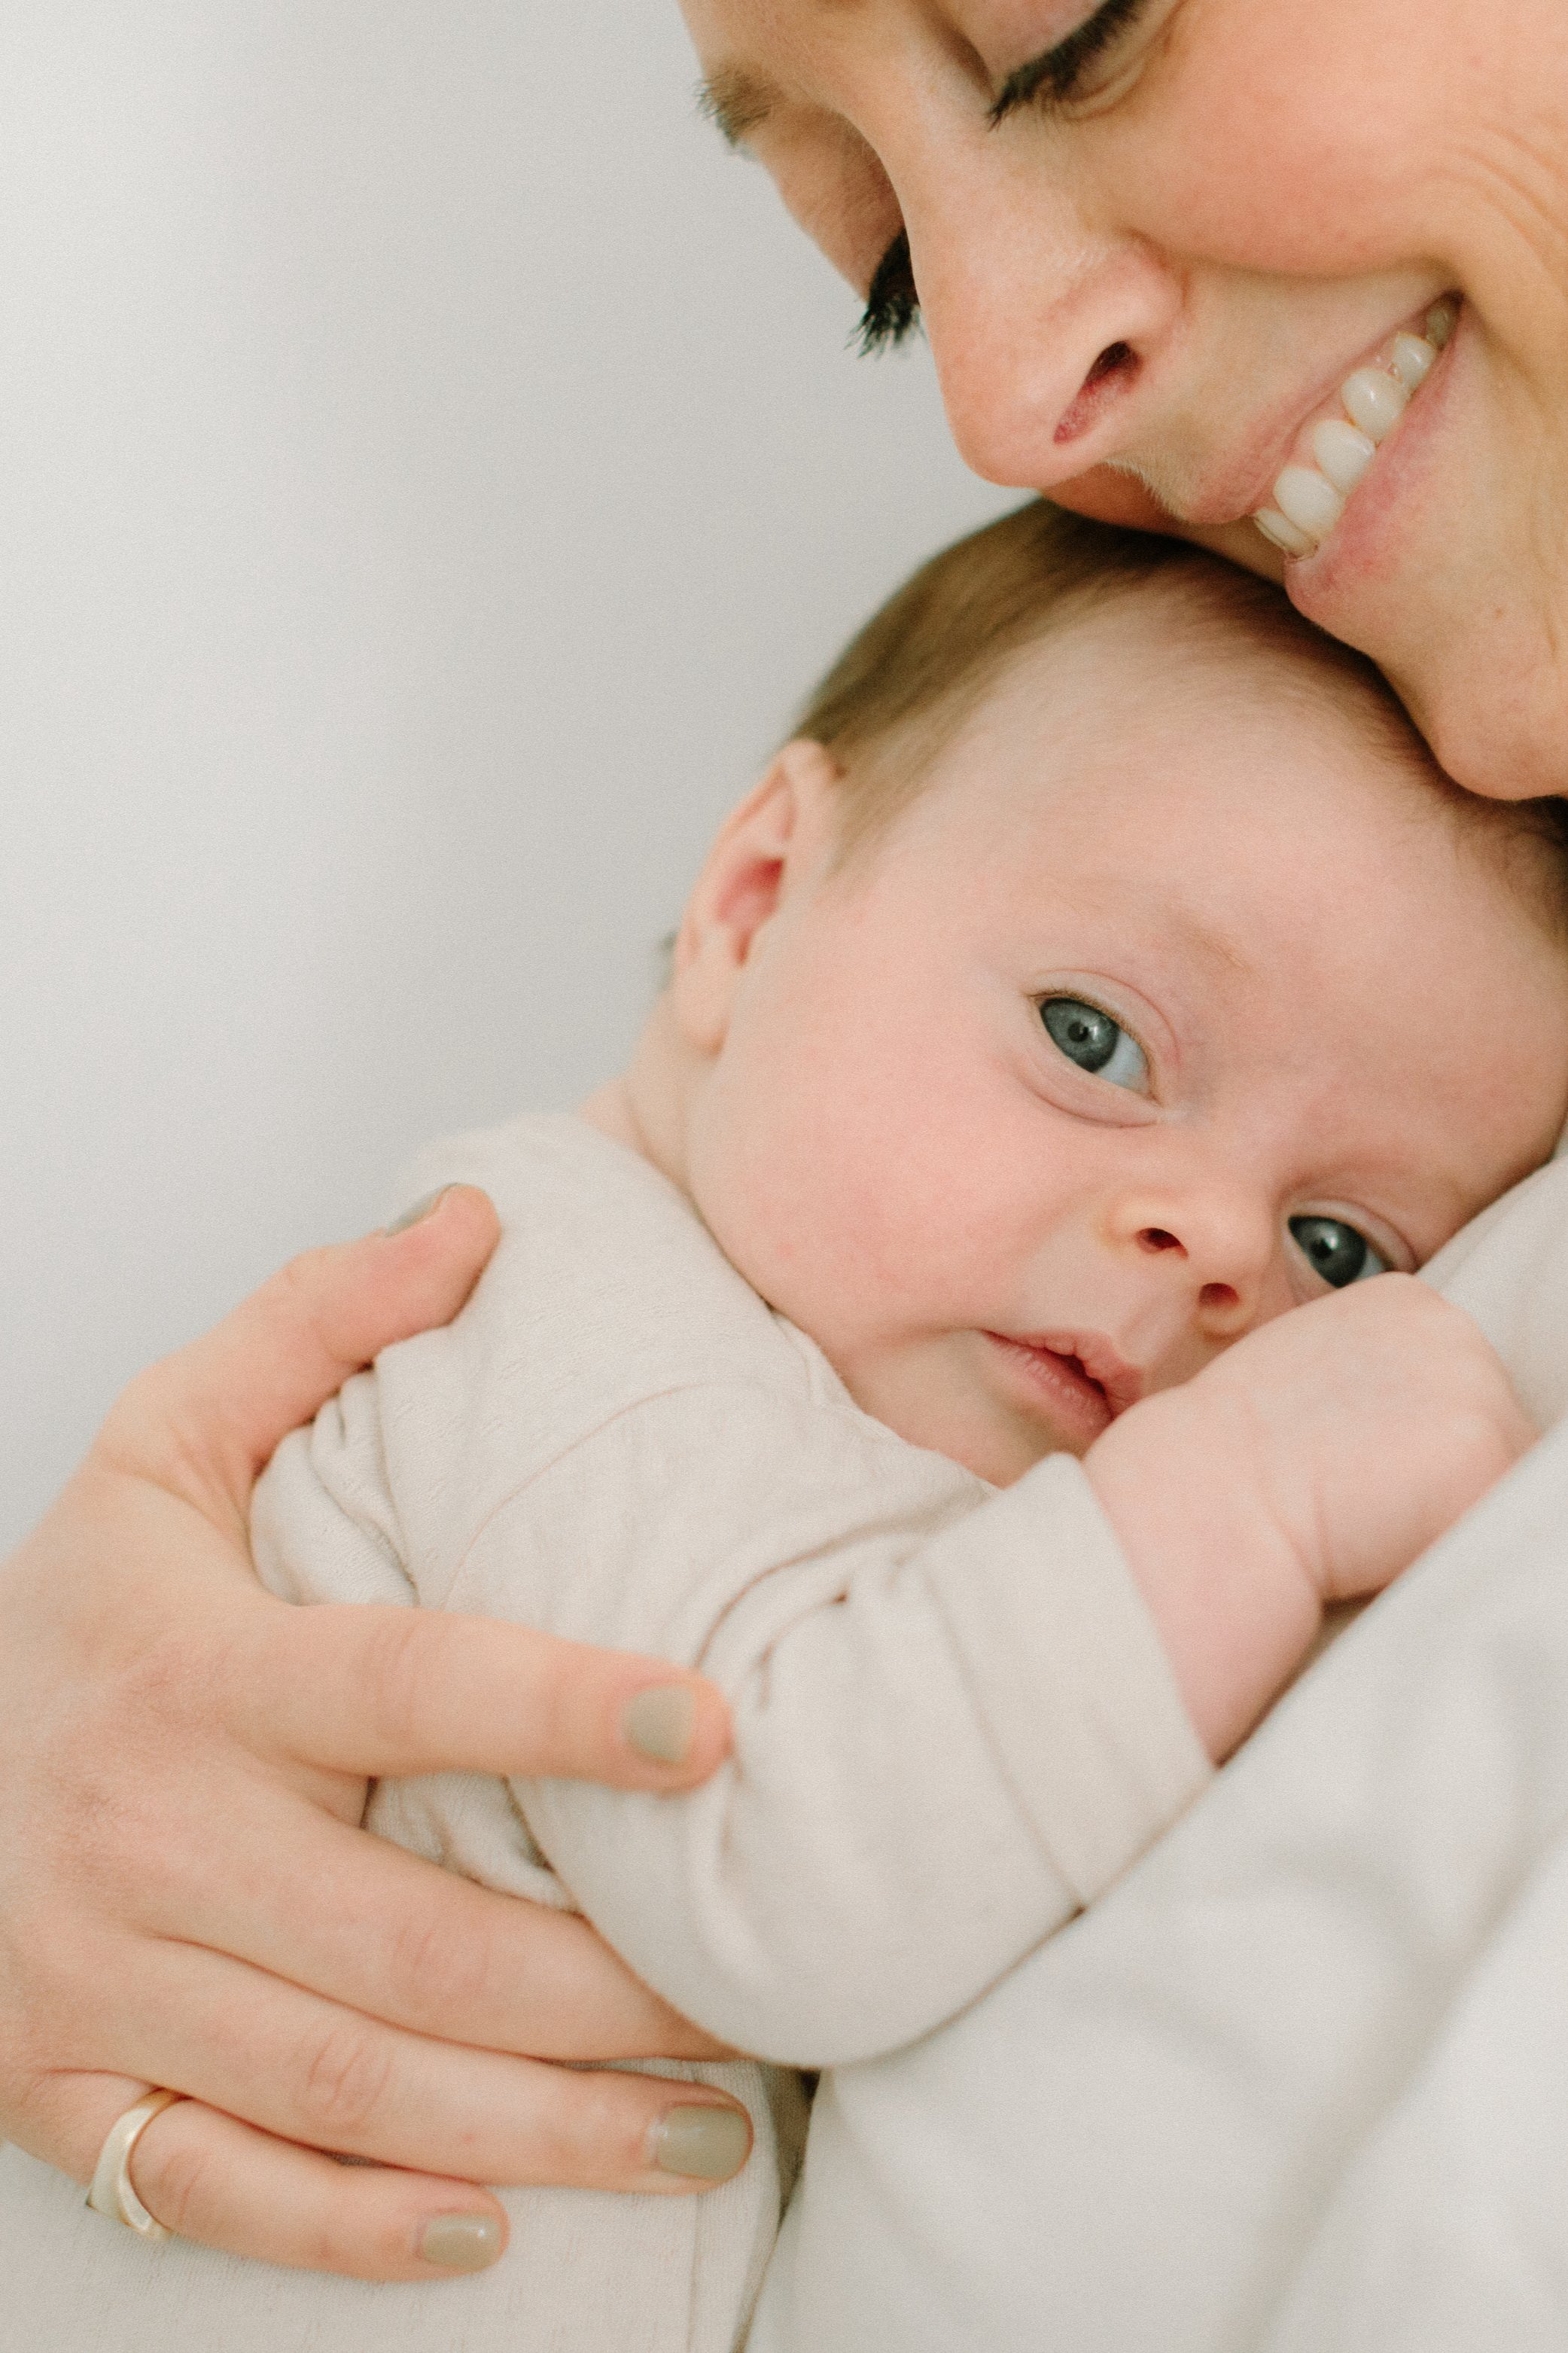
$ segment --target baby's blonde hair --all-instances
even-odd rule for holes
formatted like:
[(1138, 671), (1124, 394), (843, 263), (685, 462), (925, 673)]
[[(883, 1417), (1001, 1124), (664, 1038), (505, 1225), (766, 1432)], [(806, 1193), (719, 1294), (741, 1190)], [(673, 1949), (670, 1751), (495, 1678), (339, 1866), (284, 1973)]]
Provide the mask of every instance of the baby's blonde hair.
[(1294, 661), (1304, 689), (1324, 692), (1367, 731), (1373, 748), (1431, 790), (1466, 832), (1484, 834), (1540, 920), (1568, 937), (1568, 807), (1557, 800), (1505, 803), (1479, 799), (1446, 778), (1382, 674), (1366, 658), (1307, 622), (1272, 584), (1185, 543), (1087, 520), (1037, 498), (934, 555), (893, 594), (840, 654), (801, 711), (791, 733), (819, 743), (833, 754), (843, 774), (842, 854), (847, 859), (881, 834), (922, 789), (930, 769), (1016, 657), (1095, 611), (1152, 589), (1215, 643), (1247, 641)]

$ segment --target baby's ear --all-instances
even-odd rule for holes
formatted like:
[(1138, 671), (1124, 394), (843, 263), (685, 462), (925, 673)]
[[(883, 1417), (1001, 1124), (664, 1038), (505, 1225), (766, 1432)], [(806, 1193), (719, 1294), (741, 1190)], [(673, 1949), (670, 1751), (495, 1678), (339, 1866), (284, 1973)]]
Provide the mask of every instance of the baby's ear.
[(770, 921), (796, 892), (819, 875), (833, 849), (840, 772), (825, 747), (801, 738), (783, 747), (758, 785), (728, 818), (712, 845), (687, 905), (675, 944), (671, 998), (678, 1023), (689, 1044), (712, 1054), (722, 1046), (737, 985)]

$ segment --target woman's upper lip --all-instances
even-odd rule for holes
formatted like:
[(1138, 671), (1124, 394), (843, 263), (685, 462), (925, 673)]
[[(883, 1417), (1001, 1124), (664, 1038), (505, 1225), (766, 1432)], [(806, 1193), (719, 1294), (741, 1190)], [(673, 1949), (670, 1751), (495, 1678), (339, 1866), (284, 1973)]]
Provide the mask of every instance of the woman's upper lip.
[(1128, 1363), (1102, 1333), (1058, 1330), (1040, 1333), (1002, 1335), (1018, 1345), (1068, 1359), (1076, 1359), (1087, 1376), (1103, 1390), (1113, 1417), (1138, 1401), (1144, 1390), (1144, 1376), (1139, 1368)]
[(1321, 412), (1338, 402), (1342, 385), (1357, 369), (1371, 364), (1400, 332), (1421, 332), (1421, 321), (1432, 306), (1429, 301), (1419, 314), (1392, 322), (1380, 337), (1336, 364), (1306, 398), (1297, 389), (1247, 431), (1243, 448), (1228, 450), (1182, 505), (1177, 520), (1204, 528), (1220, 527), (1244, 521), (1272, 503), (1274, 484), (1284, 467), (1291, 461), (1306, 426)]

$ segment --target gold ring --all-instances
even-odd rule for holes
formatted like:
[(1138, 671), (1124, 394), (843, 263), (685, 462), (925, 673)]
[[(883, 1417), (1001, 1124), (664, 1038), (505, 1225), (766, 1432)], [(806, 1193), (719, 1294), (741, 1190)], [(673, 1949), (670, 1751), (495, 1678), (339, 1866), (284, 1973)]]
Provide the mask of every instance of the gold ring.
[(150, 2242), (164, 2242), (173, 2234), (144, 2207), (130, 2180), (130, 2162), (135, 2145), (149, 2123), (167, 2107), (187, 2096), (175, 2091), (158, 2088), (126, 2111), (114, 2124), (102, 2145), (86, 2201), (91, 2210), (126, 2225)]

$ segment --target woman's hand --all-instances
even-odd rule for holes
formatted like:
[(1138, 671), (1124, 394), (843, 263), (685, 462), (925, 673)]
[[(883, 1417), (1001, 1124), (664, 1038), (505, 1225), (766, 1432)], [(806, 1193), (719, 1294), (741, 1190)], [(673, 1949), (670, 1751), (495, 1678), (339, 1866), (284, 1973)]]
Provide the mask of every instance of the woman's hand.
[[(746, 2147), (732, 2105), (700, 2085), (539, 2063), (551, 2056), (703, 2055), (710, 2046), (625, 1971), (583, 1922), (489, 1894), (360, 1831), (366, 1777), (452, 1769), (587, 1777), (630, 1788), (682, 1789), (706, 1778), (728, 1745), (723, 1703), (710, 1686), (666, 1664), (563, 1644), (521, 1629), (414, 1610), (287, 1608), (255, 1584), (245, 1544), (248, 1490), (279, 1440), (383, 1347), (455, 1314), (494, 1246), (496, 1218), (484, 1195), (458, 1187), (416, 1225), (298, 1261), (208, 1336), (134, 1382), (52, 1514), (0, 1574), (0, 2134), (85, 2182), (111, 2123), (153, 2084), (191, 2094), (156, 2118), (137, 2144), (134, 2185), (153, 2214), (184, 2235), (250, 2256), (374, 2277), (429, 2278), (494, 2259), (505, 2239), (502, 2210), (471, 2179), (680, 2191), (734, 2170)], [(378, 2160), (378, 2168), (343, 2168), (320, 2148)]]

